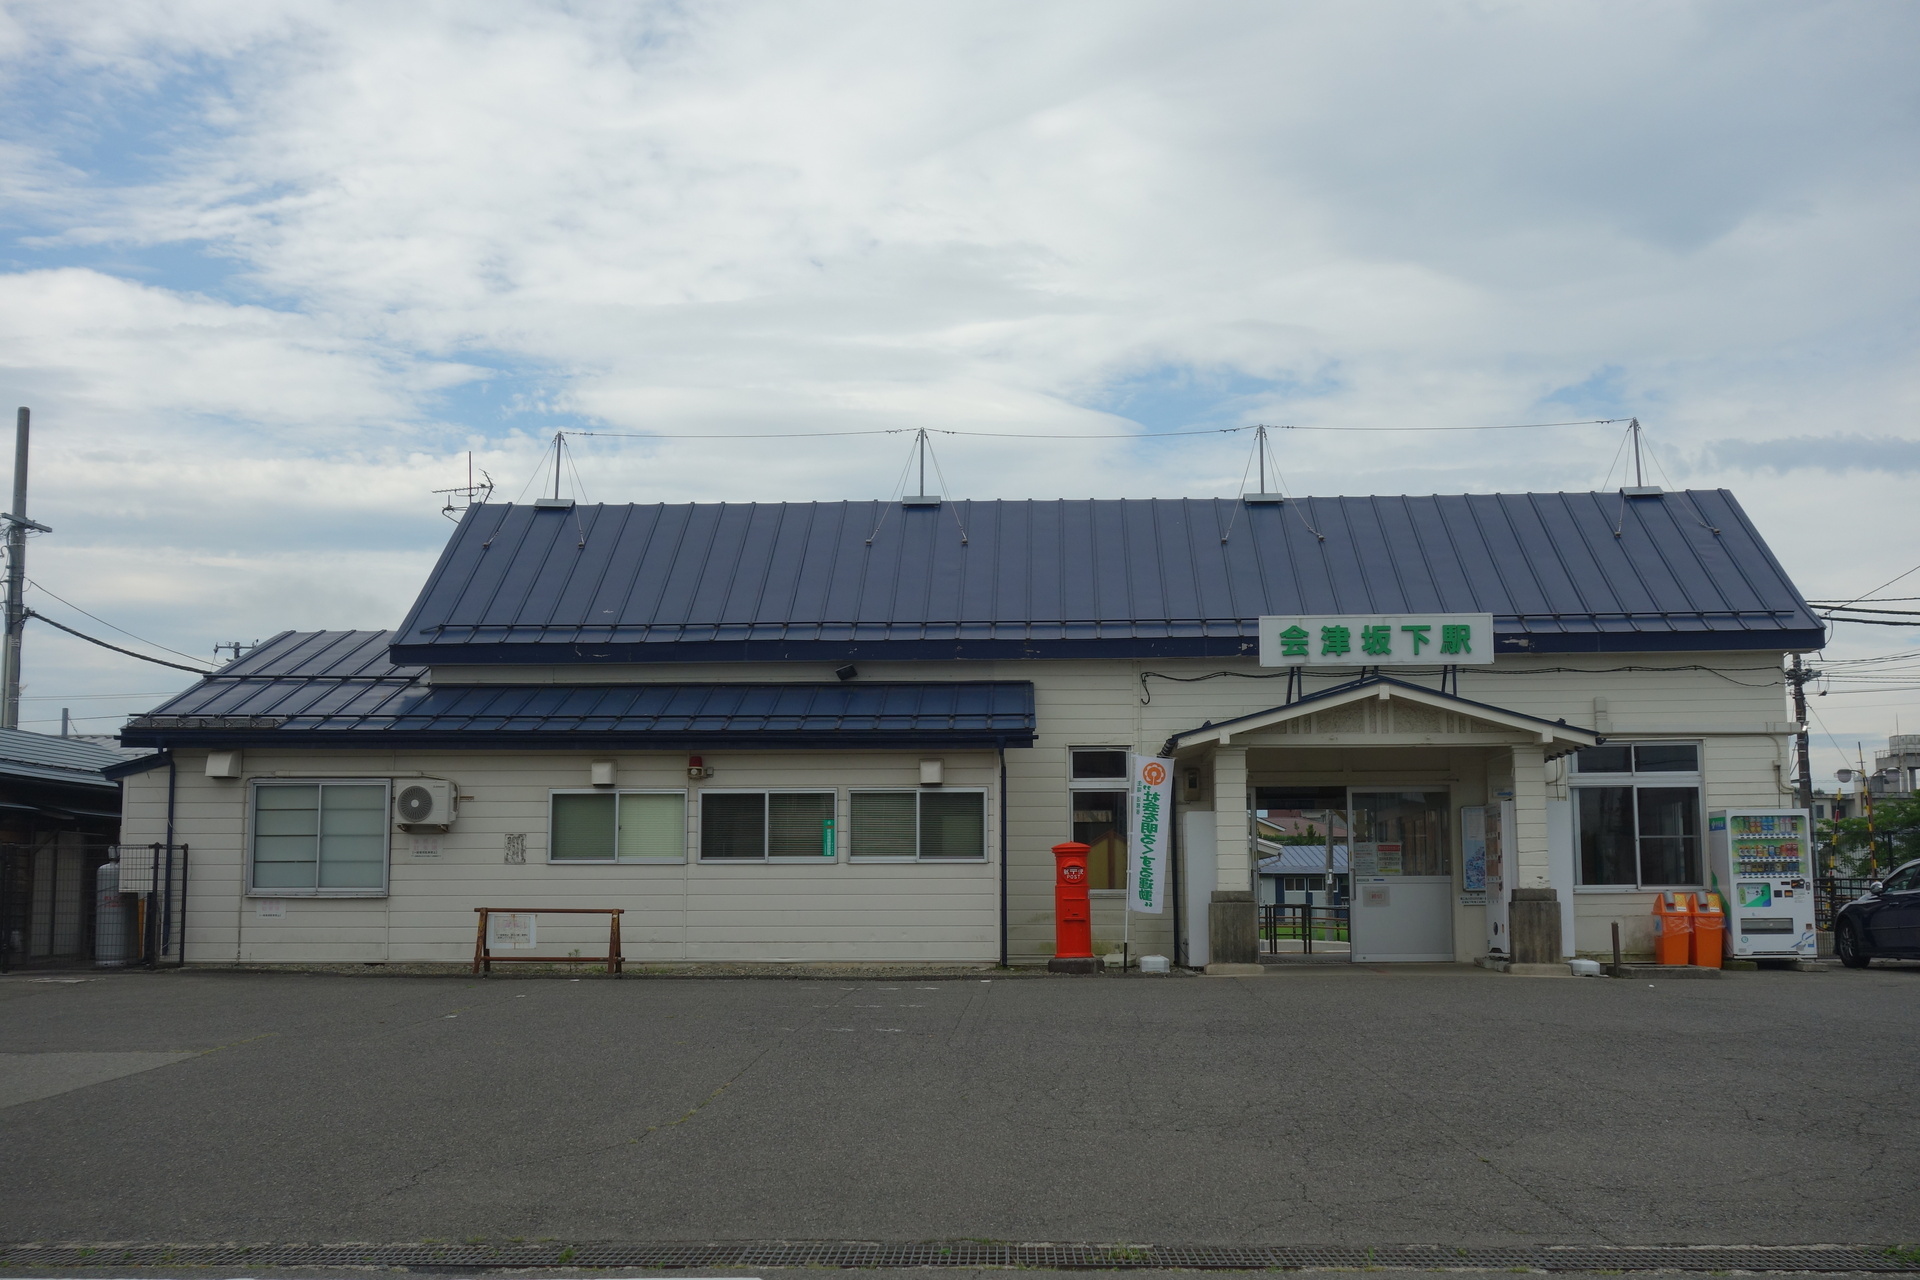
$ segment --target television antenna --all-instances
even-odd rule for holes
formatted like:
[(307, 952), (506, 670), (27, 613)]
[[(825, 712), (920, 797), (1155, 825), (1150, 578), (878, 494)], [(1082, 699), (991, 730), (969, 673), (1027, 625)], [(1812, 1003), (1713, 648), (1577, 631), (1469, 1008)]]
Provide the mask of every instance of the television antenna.
[(456, 522), (468, 506), (485, 503), (490, 497), (494, 488), (494, 483), (485, 469), (480, 472), (481, 480), (475, 482), (472, 452), (468, 451), (466, 455), (467, 480), (464, 485), (431, 491), (437, 495), (445, 495), (445, 500), (440, 513)]

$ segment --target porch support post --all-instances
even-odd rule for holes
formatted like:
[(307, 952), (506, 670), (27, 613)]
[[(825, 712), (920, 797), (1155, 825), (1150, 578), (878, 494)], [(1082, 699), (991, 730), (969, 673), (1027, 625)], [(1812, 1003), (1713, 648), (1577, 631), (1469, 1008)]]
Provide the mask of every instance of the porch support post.
[(1253, 889), (1252, 833), (1248, 813), (1246, 748), (1222, 745), (1213, 752), (1213, 789), (1215, 814), (1217, 878), (1209, 908), (1210, 973), (1257, 969), (1257, 911)]
[(1512, 961), (1516, 965), (1562, 965), (1560, 908), (1551, 881), (1546, 804), (1546, 771), (1543, 747), (1531, 744), (1511, 748), (1515, 817), (1513, 839), (1515, 872), (1509, 910)]

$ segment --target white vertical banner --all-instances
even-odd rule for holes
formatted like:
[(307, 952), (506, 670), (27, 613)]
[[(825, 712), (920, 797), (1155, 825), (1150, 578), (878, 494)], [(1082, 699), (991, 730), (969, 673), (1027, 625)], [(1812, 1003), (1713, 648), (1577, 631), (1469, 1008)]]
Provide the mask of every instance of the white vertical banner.
[(1168, 800), (1174, 760), (1131, 754), (1128, 902), (1129, 911), (1150, 914), (1161, 914), (1166, 889), (1170, 882), (1170, 839), (1172, 830)]

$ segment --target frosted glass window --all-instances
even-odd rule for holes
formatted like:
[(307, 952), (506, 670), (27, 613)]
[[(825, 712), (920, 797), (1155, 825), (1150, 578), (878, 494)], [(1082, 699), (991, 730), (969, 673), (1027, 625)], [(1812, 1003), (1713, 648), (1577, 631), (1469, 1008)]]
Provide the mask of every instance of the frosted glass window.
[(388, 851), (388, 788), (384, 782), (266, 784), (254, 787), (252, 888), (260, 891), (383, 892), (386, 886)]
[(608, 861), (614, 857), (616, 822), (616, 798), (612, 793), (556, 794), (552, 797), (552, 816), (549, 853), (549, 861)]
[(685, 795), (678, 793), (599, 792), (559, 793), (552, 795), (549, 860), (553, 862), (598, 862), (684, 859)]
[(618, 823), (617, 856), (621, 859), (684, 859), (686, 823), (684, 796), (677, 794), (653, 794), (623, 793), (618, 798)]

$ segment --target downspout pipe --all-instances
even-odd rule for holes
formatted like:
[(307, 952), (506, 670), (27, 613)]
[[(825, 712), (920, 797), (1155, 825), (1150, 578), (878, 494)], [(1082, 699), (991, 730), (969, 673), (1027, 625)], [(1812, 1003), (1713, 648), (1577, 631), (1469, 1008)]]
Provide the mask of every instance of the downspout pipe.
[(1182, 963), (1181, 958), (1181, 777), (1175, 767), (1172, 786), (1167, 788), (1167, 827), (1171, 827), (1167, 841), (1168, 862), (1173, 865), (1173, 963)]
[(999, 962), (1002, 969), (1009, 967), (1009, 935), (1008, 922), (1009, 876), (1007, 839), (1009, 826), (1007, 809), (1008, 791), (1008, 777), (1005, 750), (1005, 739), (997, 740), (999, 771)]

